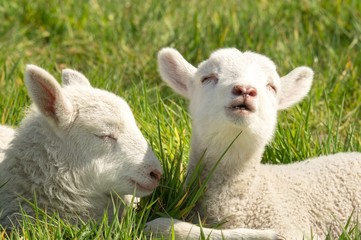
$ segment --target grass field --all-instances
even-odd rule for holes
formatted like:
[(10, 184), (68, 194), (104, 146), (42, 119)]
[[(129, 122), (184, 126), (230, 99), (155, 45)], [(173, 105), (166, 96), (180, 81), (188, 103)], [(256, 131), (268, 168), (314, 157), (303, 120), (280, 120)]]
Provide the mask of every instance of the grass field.
[[(66, 67), (76, 69), (84, 73), (95, 86), (111, 91), (125, 98), (132, 108), (139, 126), (161, 161), (165, 171), (161, 186), (151, 197), (142, 200), (139, 212), (128, 209), (121, 222), (88, 223), (77, 226), (70, 225), (53, 216), (32, 224), (26, 220), (23, 228), (8, 235), (0, 229), (0, 238), (21, 239), (141, 239), (146, 238), (142, 231), (145, 222), (159, 216), (169, 216), (185, 219), (189, 218), (189, 212), (200, 193), (187, 193), (182, 187), (189, 149), (191, 130), (186, 101), (174, 93), (161, 81), (157, 71), (156, 56), (158, 50), (166, 46), (176, 47), (191, 63), (196, 64), (208, 57), (213, 50), (223, 47), (235, 47), (241, 50), (251, 50), (267, 55), (277, 64), (280, 75), (284, 75), (297, 66), (306, 65), (314, 69), (315, 73), (314, 83), (310, 94), (301, 104), (279, 114), (279, 123), (273, 143), (267, 149), (263, 162), (272, 163), (288, 163), (314, 156), (342, 151), (361, 151), (361, 1), (291, 0), (280, 1), (222, 0), (196, 1), (114, 0), (62, 0), (39, 0), (35, 1), (16, 0), (12, 1), (0, 1), (0, 50), (0, 124), (18, 125), (30, 103), (23, 81), (25, 63), (31, 63), (43, 67), (59, 79), (61, 69)], [(360, 239), (360, 231), (357, 226), (349, 225), (340, 239)]]

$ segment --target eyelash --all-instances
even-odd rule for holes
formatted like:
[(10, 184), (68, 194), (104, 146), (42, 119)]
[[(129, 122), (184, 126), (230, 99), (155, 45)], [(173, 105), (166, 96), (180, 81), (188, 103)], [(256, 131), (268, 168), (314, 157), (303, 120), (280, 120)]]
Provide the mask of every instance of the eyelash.
[(216, 74), (209, 74), (211, 75), (203, 76), (201, 80), (202, 84), (205, 84), (211, 81), (214, 81), (216, 83), (218, 82), (218, 78)]

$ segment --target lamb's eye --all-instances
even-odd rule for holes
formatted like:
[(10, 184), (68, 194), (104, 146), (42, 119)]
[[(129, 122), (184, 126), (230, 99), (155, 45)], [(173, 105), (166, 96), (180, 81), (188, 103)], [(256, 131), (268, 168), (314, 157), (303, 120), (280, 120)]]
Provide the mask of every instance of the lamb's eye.
[(218, 78), (216, 74), (212, 73), (212, 74), (204, 76), (203, 76), (201, 80), (202, 84), (206, 84), (212, 82), (216, 83), (218, 82)]
[(277, 93), (277, 90), (274, 84), (270, 83), (268, 83), (267, 86), (267, 88), (271, 91), (275, 93)]
[(115, 135), (107, 134), (103, 134), (105, 135), (94, 135), (103, 140), (108, 140), (117, 141), (117, 137), (113, 136)]

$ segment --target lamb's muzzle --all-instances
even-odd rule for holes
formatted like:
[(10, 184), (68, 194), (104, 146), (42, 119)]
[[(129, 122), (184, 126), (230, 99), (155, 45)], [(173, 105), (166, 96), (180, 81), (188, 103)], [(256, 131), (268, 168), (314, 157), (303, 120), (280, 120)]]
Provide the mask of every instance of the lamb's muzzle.
[(161, 171), (156, 169), (152, 169), (149, 173), (147, 178), (142, 182), (132, 179), (130, 179), (131, 184), (135, 185), (137, 191), (147, 192), (151, 192), (157, 187), (158, 187), (162, 174), (162, 172)]

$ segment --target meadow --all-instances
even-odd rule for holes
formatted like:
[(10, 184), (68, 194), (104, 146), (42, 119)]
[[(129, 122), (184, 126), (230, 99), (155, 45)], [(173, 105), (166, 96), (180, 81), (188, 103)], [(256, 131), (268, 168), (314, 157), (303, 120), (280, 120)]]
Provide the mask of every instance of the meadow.
[[(197, 1), (113, 0), (59, 0), (15, 1), (0, 1), (0, 103), (0, 123), (17, 127), (30, 103), (23, 81), (25, 65), (29, 63), (39, 65), (59, 79), (62, 68), (77, 69), (85, 74), (94, 86), (108, 90), (123, 97), (131, 107), (141, 130), (162, 163), (164, 170), (161, 185), (152, 196), (143, 199), (136, 210), (128, 209), (121, 220), (108, 223), (106, 219), (100, 223), (89, 222), (74, 226), (59, 219), (56, 215), (37, 220), (34, 224), (24, 215), (24, 227), (9, 234), (0, 228), (0, 239), (152, 239), (142, 231), (146, 221), (163, 215), (187, 220), (193, 217), (190, 213), (195, 201), (201, 196), (203, 189), (192, 191), (183, 187), (191, 133), (191, 120), (187, 112), (187, 101), (176, 94), (161, 81), (157, 69), (156, 54), (163, 47), (170, 46), (176, 48), (195, 66), (206, 58), (216, 49), (226, 47), (236, 47), (242, 51), (249, 50), (267, 55), (277, 64), (279, 74), (284, 75), (296, 67), (304, 65), (311, 67), (315, 72), (314, 83), (308, 97), (300, 104), (288, 110), (279, 113), (279, 123), (273, 142), (267, 149), (262, 162), (275, 164), (295, 162), (311, 157), (343, 151), (361, 151), (361, 1), (291, 0), (280, 1), (222, 0)], [(340, 239), (360, 239), (360, 228), (349, 223)]]

